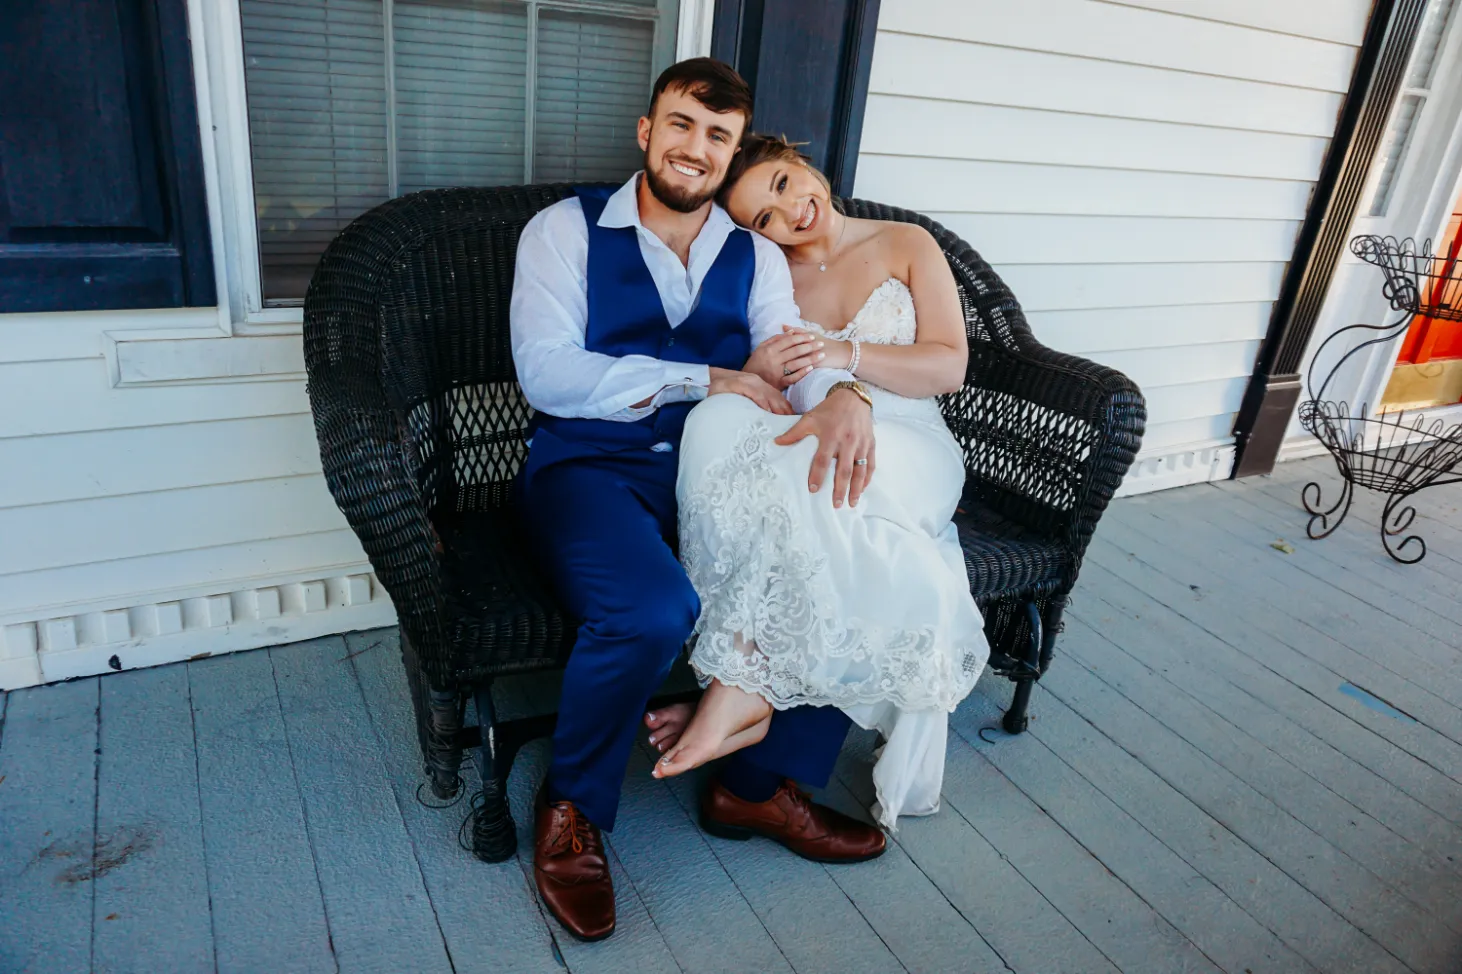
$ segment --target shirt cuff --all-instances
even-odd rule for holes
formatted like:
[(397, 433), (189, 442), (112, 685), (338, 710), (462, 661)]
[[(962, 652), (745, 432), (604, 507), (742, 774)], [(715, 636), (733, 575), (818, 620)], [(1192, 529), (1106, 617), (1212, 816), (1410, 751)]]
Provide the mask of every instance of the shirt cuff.
[(672, 403), (700, 401), (708, 396), (710, 380), (709, 365), (689, 363), (666, 363), (665, 384), (652, 400), (651, 409)]
[(818, 368), (787, 390), (790, 403), (798, 413), (808, 413), (823, 401), (833, 385), (845, 381), (856, 381), (852, 373), (844, 369), (830, 369)]

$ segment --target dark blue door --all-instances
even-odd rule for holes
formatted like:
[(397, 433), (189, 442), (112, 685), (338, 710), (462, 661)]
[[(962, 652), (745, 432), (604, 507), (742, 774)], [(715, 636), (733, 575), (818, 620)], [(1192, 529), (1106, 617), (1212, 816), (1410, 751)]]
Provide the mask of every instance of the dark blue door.
[(205, 202), (185, 0), (0, 0), (0, 312), (113, 309), (212, 305), (216, 300)]
[(712, 55), (734, 65), (750, 84), (756, 96), (754, 126), (758, 131), (808, 143), (804, 148), (841, 196), (852, 192), (880, 0), (717, 0)]

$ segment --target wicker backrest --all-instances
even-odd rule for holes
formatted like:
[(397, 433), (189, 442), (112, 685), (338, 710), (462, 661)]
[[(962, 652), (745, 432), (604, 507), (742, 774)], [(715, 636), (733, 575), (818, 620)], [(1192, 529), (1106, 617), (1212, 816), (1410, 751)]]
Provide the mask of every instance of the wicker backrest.
[[(382, 205), (356, 220), (325, 253), (310, 293), (337, 294), (349, 283), (371, 304), (372, 335), (353, 334), (344, 316), (313, 315), (322, 322), (307, 339), (312, 384), (326, 373), (363, 382), (374, 376), (375, 390), (401, 418), (423, 500), (435, 517), (501, 505), (509, 499), (511, 483), (526, 457), (526, 428), (532, 413), (517, 384), (510, 348), (509, 309), (518, 237), (531, 216), (573, 192), (570, 185), (435, 190), (413, 194)], [(338, 320), (340, 336), (329, 325)]]
[[(569, 185), (437, 190), (409, 195), (378, 207), (351, 224), (328, 249), (315, 276), (307, 306), (306, 352), (314, 395), (324, 383), (351, 389), (349, 395), (384, 400), (398, 417), (422, 500), (434, 517), (504, 504), (526, 454), (525, 428), (532, 413), (516, 383), (509, 340), (509, 307), (518, 235), (534, 213), (573, 192)], [(1084, 464), (1101, 432), (1107, 389), (1091, 378), (1091, 363), (1081, 362), (1055, 396), (1049, 388), (1033, 396), (1030, 381), (1052, 382), (1049, 368), (1034, 381), (1024, 363), (1064, 359), (1034, 340), (1015, 297), (989, 265), (962, 239), (919, 214), (858, 199), (839, 203), (853, 216), (917, 223), (935, 235), (956, 274), (972, 358), (965, 388), (943, 399), (944, 414), (965, 451), (971, 491), (985, 504), (1029, 527), (1070, 525), (1069, 512), (1082, 503)]]
[[(1072, 525), (1070, 513), (1084, 504), (1094, 471), (1089, 462), (1110, 421), (1106, 413), (1113, 387), (1136, 390), (1120, 373), (1047, 349), (1033, 337), (1018, 300), (995, 271), (970, 245), (941, 225), (917, 213), (862, 200), (846, 200), (843, 210), (858, 217), (915, 223), (927, 229), (941, 246), (954, 274), (964, 314), (970, 359), (963, 388), (940, 399), (947, 423), (964, 450), (968, 475), (967, 494), (1024, 526), (1046, 534), (1060, 534)], [(1084, 539), (1069, 538), (1074, 544), (1084, 548)]]

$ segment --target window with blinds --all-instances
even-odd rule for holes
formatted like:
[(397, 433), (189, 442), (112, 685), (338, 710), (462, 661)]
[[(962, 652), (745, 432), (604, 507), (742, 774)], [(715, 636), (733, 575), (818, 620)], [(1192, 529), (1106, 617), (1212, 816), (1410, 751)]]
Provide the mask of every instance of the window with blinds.
[(358, 214), (395, 195), (438, 187), (625, 178), (640, 164), (634, 124), (645, 110), (653, 78), (673, 60), (679, 0), (240, 0), (263, 296), (268, 306), (300, 304), (317, 260), (329, 241)]
[(1414, 45), (1411, 60), (1391, 118), (1388, 132), (1378, 157), (1379, 171), (1369, 212), (1372, 217), (1386, 215), (1421, 114), (1432, 91), (1438, 58), (1455, 10), (1460, 4), (1455, 0), (1431, 0)]

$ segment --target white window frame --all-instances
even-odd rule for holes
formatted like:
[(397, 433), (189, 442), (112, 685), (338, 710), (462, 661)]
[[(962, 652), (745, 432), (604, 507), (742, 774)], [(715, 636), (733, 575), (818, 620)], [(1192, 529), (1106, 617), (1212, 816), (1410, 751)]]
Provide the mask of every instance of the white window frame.
[[(1421, 93), (1425, 98), (1385, 213), (1371, 216), (1371, 204), (1380, 174), (1375, 166), (1364, 192), (1362, 212), (1352, 226), (1351, 236), (1369, 233), (1436, 241), (1444, 230), (1462, 186), (1462, 56), (1462, 7), (1455, 9), (1439, 48), (1430, 89), (1402, 88), (1403, 93)], [(1367, 404), (1370, 415), (1379, 415), (1384, 394), (1405, 336), (1404, 332), (1391, 340), (1372, 347), (1359, 374), (1357, 385), (1349, 401)], [(1375, 314), (1357, 320), (1389, 323), (1396, 318), (1381, 296), (1381, 271), (1369, 265), (1354, 267), (1374, 289)], [(1462, 404), (1425, 410), (1428, 423), (1436, 413), (1452, 421), (1462, 417)]]
[[(238, 0), (188, 0), (200, 121), (219, 296), (219, 325), (228, 336), (265, 336), (300, 333), (302, 325), (301, 307), (265, 308), (262, 295), (245, 77), (240, 5)], [(680, 0), (676, 44), (676, 59), (710, 54), (714, 0)]]
[[(1462, 184), (1462, 10), (1455, 11), (1440, 44), (1431, 89), (1402, 89), (1427, 95), (1396, 177), (1396, 182), (1383, 215), (1370, 215), (1382, 168), (1373, 164), (1347, 239), (1366, 233), (1434, 241), (1445, 227)], [(1351, 255), (1347, 246), (1330, 286), (1320, 322), (1301, 365), (1302, 373), (1322, 343), (1338, 328), (1357, 322), (1384, 324), (1397, 318), (1382, 294), (1382, 271)], [(1375, 345), (1360, 354), (1337, 383), (1326, 392), (1328, 398), (1366, 406), (1367, 416), (1377, 416), (1404, 337), (1404, 332), (1387, 342)], [(1292, 416), (1281, 461), (1323, 452), (1323, 447), (1299, 426), (1297, 416)], [(1462, 404), (1421, 410), (1425, 424), (1441, 418), (1450, 423), (1462, 418)], [(1346, 348), (1331, 346), (1316, 372), (1329, 367)]]

